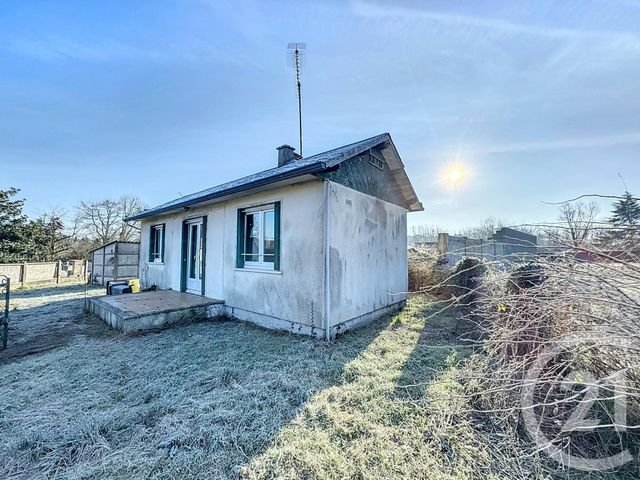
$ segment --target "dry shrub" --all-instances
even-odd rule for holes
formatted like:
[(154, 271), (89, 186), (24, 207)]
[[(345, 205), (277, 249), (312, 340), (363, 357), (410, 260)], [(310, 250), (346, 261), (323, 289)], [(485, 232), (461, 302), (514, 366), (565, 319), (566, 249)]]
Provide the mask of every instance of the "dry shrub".
[(465, 257), (458, 262), (454, 268), (453, 272), (449, 278), (447, 288), (449, 297), (453, 297), (458, 305), (468, 307), (473, 306), (480, 296), (485, 275), (487, 274), (487, 265), (481, 260), (474, 257)]
[[(409, 291), (416, 292), (430, 290), (435, 286), (441, 284), (447, 273), (446, 266), (439, 254), (436, 247), (430, 246), (417, 246), (408, 248), (408, 285)], [(432, 291), (430, 293), (438, 293)]]
[(515, 265), (511, 271), (510, 277), (508, 281), (507, 289), (512, 293), (517, 293), (527, 289), (541, 285), (546, 279), (545, 266), (539, 263), (530, 262), (522, 264)]
[[(513, 442), (529, 441), (532, 453), (546, 452), (551, 458), (549, 474), (565, 478), (569, 472), (589, 467), (594, 479), (604, 471), (632, 478), (638, 467), (637, 458), (639, 444), (640, 400), (640, 264), (634, 261), (592, 256), (602, 260), (596, 264), (578, 261), (574, 251), (536, 263), (519, 264), (509, 271), (492, 266), (481, 287), (476, 286), (477, 303), (469, 317), (476, 321), (483, 334), (478, 346), (483, 350), (467, 364), (466, 374), (475, 408), (492, 418), (494, 426), (513, 433)], [(622, 465), (602, 460), (626, 449), (633, 455)], [(626, 420), (619, 416), (620, 401), (626, 408)], [(594, 429), (580, 421), (600, 421)], [(598, 463), (580, 462), (575, 459), (600, 459)], [(622, 429), (623, 422), (631, 428)]]

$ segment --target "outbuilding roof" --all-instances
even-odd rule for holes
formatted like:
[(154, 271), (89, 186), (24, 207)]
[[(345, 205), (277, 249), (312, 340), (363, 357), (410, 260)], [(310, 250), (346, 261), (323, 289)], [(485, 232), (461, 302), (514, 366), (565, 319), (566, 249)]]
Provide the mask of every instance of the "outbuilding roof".
[(424, 210), (407, 176), (397, 151), (388, 132), (379, 135), (308, 157), (290, 162), (284, 165), (266, 170), (185, 196), (146, 210), (127, 218), (126, 221), (132, 221), (154, 216), (211, 201), (254, 189), (278, 182), (309, 174), (317, 174), (334, 168), (347, 159), (352, 158), (374, 147), (384, 144), (383, 153), (392, 173), (399, 185), (409, 207), (409, 211), (419, 211)]
[(135, 241), (128, 241), (112, 240), (114, 241), (107, 242), (93, 248), (87, 253), (91, 254), (98, 250), (100, 250), (110, 245), (118, 243), (119, 244), (138, 244), (141, 242)]

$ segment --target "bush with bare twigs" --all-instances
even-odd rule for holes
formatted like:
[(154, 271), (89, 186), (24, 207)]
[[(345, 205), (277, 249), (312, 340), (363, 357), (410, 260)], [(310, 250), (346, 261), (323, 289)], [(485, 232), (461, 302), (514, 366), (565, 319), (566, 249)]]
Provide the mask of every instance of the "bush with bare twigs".
[(465, 373), (469, 394), (478, 413), (490, 416), (495, 427), (511, 433), (514, 442), (528, 442), (533, 455), (543, 452), (551, 458), (549, 474), (566, 477), (568, 470), (588, 472), (595, 478), (607, 472), (632, 477), (638, 468), (640, 405), (640, 263), (630, 252), (622, 261), (589, 247), (588, 257), (599, 261), (586, 262), (577, 260), (576, 250), (534, 263), (522, 263), (509, 270), (491, 267), (483, 282), (467, 295), (476, 297), (468, 318), (477, 324), (482, 333), (478, 352), (467, 364)]
[(409, 291), (416, 292), (431, 288), (441, 283), (446, 275), (446, 267), (435, 246), (417, 246), (408, 248), (408, 283)]
[(468, 307), (472, 307), (479, 297), (484, 278), (487, 273), (487, 267), (484, 261), (474, 257), (465, 257), (456, 264), (451, 275), (448, 280), (447, 287), (449, 296), (455, 298), (457, 303), (462, 306)]

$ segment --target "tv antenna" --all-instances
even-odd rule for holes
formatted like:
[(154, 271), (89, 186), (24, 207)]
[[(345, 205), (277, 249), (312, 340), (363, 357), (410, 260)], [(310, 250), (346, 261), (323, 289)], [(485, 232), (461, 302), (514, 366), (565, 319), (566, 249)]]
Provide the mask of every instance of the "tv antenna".
[(288, 64), (295, 69), (298, 104), (299, 130), (299, 154), (303, 156), (303, 136), (302, 119), (301, 70), (304, 60), (304, 53), (306, 49), (306, 43), (295, 42), (295, 43), (288, 43)]
[(625, 180), (623, 176), (619, 171), (618, 174), (618, 175), (620, 179), (623, 184), (625, 189), (625, 193), (628, 192), (628, 188)]

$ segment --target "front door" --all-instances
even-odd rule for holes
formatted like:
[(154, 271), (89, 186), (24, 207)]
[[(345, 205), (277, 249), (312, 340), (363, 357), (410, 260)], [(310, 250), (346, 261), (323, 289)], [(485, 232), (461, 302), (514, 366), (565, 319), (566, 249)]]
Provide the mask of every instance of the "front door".
[(202, 294), (203, 288), (202, 288), (204, 265), (204, 242), (203, 219), (200, 218), (186, 221), (186, 268), (185, 272), (186, 280), (186, 290), (191, 293)]

